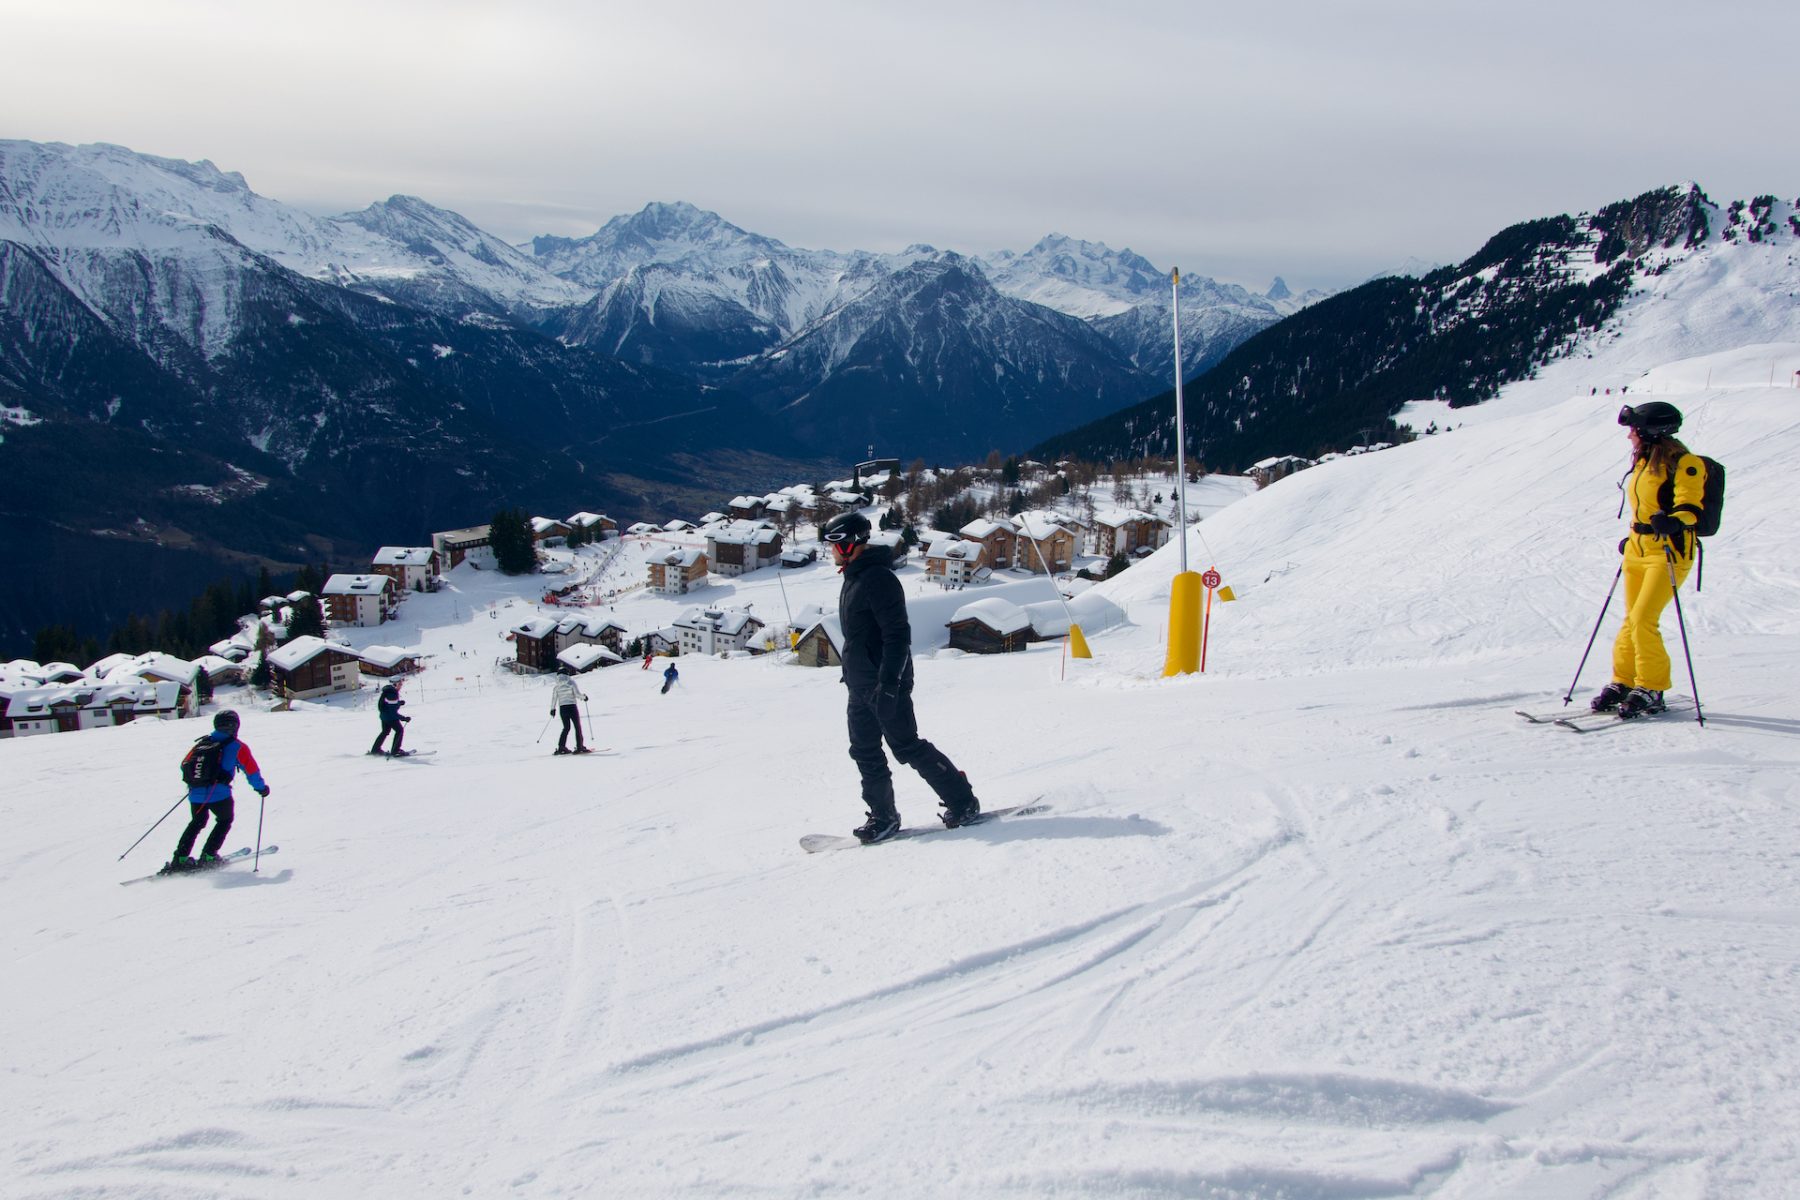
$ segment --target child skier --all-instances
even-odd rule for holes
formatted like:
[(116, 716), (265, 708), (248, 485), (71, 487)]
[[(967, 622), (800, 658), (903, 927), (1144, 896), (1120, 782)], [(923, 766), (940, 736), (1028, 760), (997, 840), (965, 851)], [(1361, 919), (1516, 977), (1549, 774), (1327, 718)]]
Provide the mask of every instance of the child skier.
[[(234, 819), (234, 803), (231, 788), (234, 775), (242, 769), (252, 788), (265, 799), (271, 792), (249, 747), (237, 738), (241, 720), (234, 710), (225, 710), (215, 715), (212, 732), (198, 741), (183, 762), (183, 779), (188, 782), (191, 819), (180, 836), (173, 856), (164, 869), (168, 874), (217, 866), (220, 861), (220, 852)], [(214, 823), (198, 860), (190, 856), (193, 846), (210, 815)]]

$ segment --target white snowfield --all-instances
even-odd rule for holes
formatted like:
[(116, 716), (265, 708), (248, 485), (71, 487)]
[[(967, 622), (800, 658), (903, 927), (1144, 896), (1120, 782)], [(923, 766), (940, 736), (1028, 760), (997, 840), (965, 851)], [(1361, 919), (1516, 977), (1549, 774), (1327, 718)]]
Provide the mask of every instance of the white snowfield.
[[(1100, 1196), (1323, 1200), (1394, 1196), (1687, 1198), (1800, 1196), (1800, 709), (1800, 526), (1793, 498), (1800, 404), (1800, 347), (1772, 313), (1749, 348), (1702, 363), (1640, 362), (1596, 396), (1574, 362), (1503, 395), (1470, 427), (1300, 473), (1211, 516), (1190, 541), (1196, 570), (1216, 563), (1241, 599), (1215, 607), (1206, 676), (1160, 678), (1172, 545), (1101, 589), (1132, 621), (1092, 636), (1095, 659), (1065, 663), (1056, 643), (1001, 657), (920, 654), (916, 697), (922, 730), (962, 765), (989, 807), (1043, 798), (1049, 813), (872, 848), (807, 856), (797, 839), (861, 820), (836, 674), (765, 659), (682, 658), (678, 688), (631, 664), (581, 677), (606, 757), (550, 758), (547, 683), (488, 670), (506, 622), (491, 573), (407, 606), (443, 619), (414, 636), (444, 655), (410, 691), (408, 743), (438, 754), (406, 764), (369, 759), (373, 693), (276, 715), (247, 706), (243, 733), (273, 786), (261, 835), (282, 849), (261, 867), (118, 888), (170, 853), (180, 812), (121, 864), (112, 860), (180, 795), (175, 767), (196, 723), (158, 723), (0, 744), (8, 835), (1, 853), (4, 1195), (26, 1197)], [(1709, 544), (1703, 591), (1680, 596), (1707, 724), (1673, 716), (1581, 735), (1517, 720), (1513, 708), (1557, 709), (1617, 567), (1616, 480), (1627, 460), (1616, 388), (1654, 366), (1655, 394), (1687, 412), (1689, 443), (1731, 469), (1724, 531)], [(1616, 597), (1577, 693), (1578, 705), (1606, 679)], [(909, 825), (933, 822), (933, 798), (901, 767), (899, 804)], [(259, 803), (241, 784), (232, 847), (256, 843)], [(1674, 610), (1664, 620), (1682, 696), (1691, 694)]]

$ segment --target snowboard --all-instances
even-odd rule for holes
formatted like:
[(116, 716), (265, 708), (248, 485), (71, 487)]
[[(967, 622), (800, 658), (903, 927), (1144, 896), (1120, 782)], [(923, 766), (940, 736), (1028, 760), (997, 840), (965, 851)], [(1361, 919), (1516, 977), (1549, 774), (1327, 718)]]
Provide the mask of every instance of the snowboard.
[[(221, 862), (215, 866), (199, 867), (193, 870), (169, 872), (163, 869), (146, 876), (120, 881), (122, 886), (158, 879), (178, 878), (208, 874), (239, 862), (255, 859), (256, 851), (252, 848), (241, 848), (221, 856)], [(260, 853), (263, 858), (277, 852), (278, 845), (262, 846)]]
[(985, 811), (978, 819), (952, 829), (939, 824), (904, 827), (892, 837), (876, 843), (865, 844), (852, 835), (810, 834), (800, 838), (800, 844), (806, 852), (811, 853), (863, 847), (867, 845), (877, 846), (911, 838), (952, 833), (1005, 818), (1032, 815), (1048, 811), (1051, 805), (1035, 801), (1025, 804)]

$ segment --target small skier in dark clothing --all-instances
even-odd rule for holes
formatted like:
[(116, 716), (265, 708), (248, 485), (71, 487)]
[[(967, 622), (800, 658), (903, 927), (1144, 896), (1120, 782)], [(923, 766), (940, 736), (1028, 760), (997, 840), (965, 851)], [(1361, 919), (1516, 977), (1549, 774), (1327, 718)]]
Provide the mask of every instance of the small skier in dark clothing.
[[(189, 751), (188, 761), (204, 754), (212, 757), (214, 765), (211, 780), (193, 781), (184, 759), (184, 779), (189, 779), (190, 822), (182, 831), (174, 855), (163, 871), (171, 873), (201, 869), (219, 865), (221, 849), (234, 821), (234, 804), (231, 788), (232, 780), (240, 769), (258, 794), (266, 799), (271, 792), (249, 747), (237, 738), (241, 720), (235, 710), (223, 710), (214, 716), (213, 731)], [(191, 856), (193, 846), (210, 816), (214, 825), (197, 860)]]
[(368, 753), (372, 755), (384, 754), (383, 744), (391, 733), (394, 739), (391, 750), (387, 752), (392, 757), (401, 757), (410, 753), (402, 749), (404, 735), (403, 724), (410, 721), (410, 717), (402, 715), (399, 711), (405, 703), (400, 697), (398, 684), (390, 682), (381, 691), (378, 703), (381, 722), (381, 731)]
[(901, 585), (893, 571), (889, 547), (867, 544), (872, 528), (866, 517), (852, 511), (833, 518), (821, 531), (844, 575), (837, 612), (843, 635), (842, 678), (848, 689), (849, 754), (861, 773), (862, 798), (869, 820), (852, 832), (866, 844), (888, 839), (900, 830), (890, 766), (881, 744), (884, 736), (896, 759), (915, 768), (940, 799), (944, 825), (954, 828), (979, 818), (981, 808), (966, 777), (943, 752), (918, 735), (912, 700), (914, 680), (910, 649), (910, 626)]
[[(552, 690), (552, 716), (560, 714), (562, 721), (562, 729), (554, 755), (562, 755), (572, 753), (582, 754), (589, 753), (585, 743), (577, 700), (584, 701), (588, 698), (576, 686), (568, 669), (563, 667)], [(571, 727), (575, 735), (576, 745), (573, 752), (566, 746)]]
[(679, 679), (679, 674), (676, 666), (672, 661), (663, 673), (663, 685), (661, 689), (661, 694), (667, 694)]

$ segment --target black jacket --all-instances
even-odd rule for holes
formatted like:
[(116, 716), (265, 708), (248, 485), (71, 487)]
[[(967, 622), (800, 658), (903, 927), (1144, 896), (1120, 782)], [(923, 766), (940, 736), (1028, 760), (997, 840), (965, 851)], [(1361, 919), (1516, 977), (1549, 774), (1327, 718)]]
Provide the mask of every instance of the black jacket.
[(382, 689), (378, 703), (378, 709), (381, 721), (385, 724), (397, 724), (406, 719), (401, 716), (399, 710), (406, 703), (399, 698), (398, 690), (390, 684)]
[(838, 613), (843, 635), (842, 677), (845, 684), (857, 693), (911, 684), (910, 628), (902, 585), (892, 570), (891, 551), (886, 546), (868, 545), (844, 571)]

